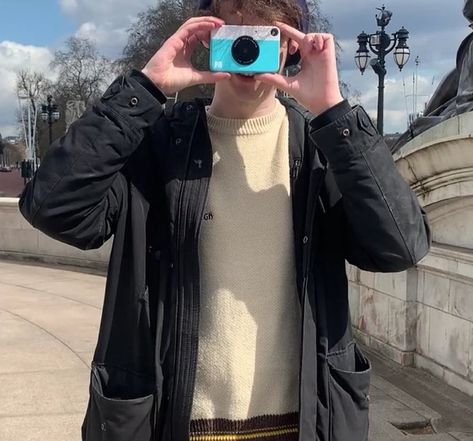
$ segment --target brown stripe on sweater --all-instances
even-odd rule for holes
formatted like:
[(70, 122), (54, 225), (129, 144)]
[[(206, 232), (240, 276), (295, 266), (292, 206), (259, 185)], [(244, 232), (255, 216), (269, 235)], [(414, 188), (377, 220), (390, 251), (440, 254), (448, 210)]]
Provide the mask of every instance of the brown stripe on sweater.
[(263, 415), (244, 420), (233, 420), (221, 418), (213, 419), (202, 419), (192, 420), (190, 424), (190, 441), (251, 441), (255, 440), (274, 441), (297, 441), (298, 437), (298, 412), (281, 415)]

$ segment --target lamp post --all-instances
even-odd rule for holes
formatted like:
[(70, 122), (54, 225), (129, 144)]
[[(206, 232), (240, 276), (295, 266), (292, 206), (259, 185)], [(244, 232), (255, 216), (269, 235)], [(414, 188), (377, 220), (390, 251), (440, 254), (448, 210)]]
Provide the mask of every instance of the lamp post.
[[(394, 59), (400, 70), (404, 67), (410, 56), (410, 51), (407, 42), (409, 32), (403, 27), (398, 31), (392, 34), (392, 38), (385, 32), (385, 28), (389, 23), (392, 16), (392, 12), (386, 10), (384, 4), (382, 8), (376, 8), (381, 11), (379, 15), (376, 14), (377, 24), (381, 29), (372, 34), (367, 34), (363, 31), (358, 37), (358, 41), (359, 47), (355, 56), (355, 62), (362, 75), (369, 64), (378, 76), (378, 104), (377, 127), (380, 134), (383, 135), (384, 103), (384, 82), (386, 74), (385, 63), (385, 56), (394, 49)], [(370, 61), (370, 49), (377, 57)]]
[(59, 120), (60, 116), (57, 104), (52, 104), (52, 99), (53, 99), (52, 95), (48, 95), (47, 98), (48, 105), (42, 104), (42, 111), (41, 116), (43, 121), (48, 123), (49, 129), (49, 144), (52, 145), (52, 127), (53, 123)]

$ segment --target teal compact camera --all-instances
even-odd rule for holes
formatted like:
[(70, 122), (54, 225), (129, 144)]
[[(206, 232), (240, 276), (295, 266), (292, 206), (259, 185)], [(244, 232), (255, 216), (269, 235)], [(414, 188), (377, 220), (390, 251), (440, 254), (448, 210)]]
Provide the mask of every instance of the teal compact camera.
[(212, 31), (210, 42), (210, 70), (216, 72), (242, 73), (244, 74), (267, 73), (274, 73), (279, 71), (280, 32), (278, 28), (274, 26), (247, 26), (225, 25)]

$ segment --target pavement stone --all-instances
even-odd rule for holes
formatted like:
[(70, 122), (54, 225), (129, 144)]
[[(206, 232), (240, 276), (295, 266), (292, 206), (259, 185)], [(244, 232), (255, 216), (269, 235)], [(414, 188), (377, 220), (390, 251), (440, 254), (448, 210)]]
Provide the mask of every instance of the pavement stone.
[(89, 368), (96, 342), (106, 277), (82, 273), (62, 268), (48, 268), (37, 265), (21, 264), (10, 261), (0, 261), (0, 381), (2, 385), (0, 393), (0, 441), (79, 441), (81, 427), (88, 399)]
[(0, 440), (5, 441), (81, 441), (80, 429), (83, 419), (83, 413), (78, 414), (62, 414), (40, 415), (30, 415), (18, 417), (0, 418)]
[(473, 434), (469, 433), (451, 432), (450, 434), (458, 441), (473, 441)]

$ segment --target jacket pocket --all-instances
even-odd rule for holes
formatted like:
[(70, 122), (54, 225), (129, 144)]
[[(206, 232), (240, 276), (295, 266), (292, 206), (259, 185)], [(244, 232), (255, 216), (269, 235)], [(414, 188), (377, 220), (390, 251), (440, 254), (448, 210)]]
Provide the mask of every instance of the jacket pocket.
[(371, 364), (361, 351), (355, 342), (352, 342), (345, 351), (328, 355), (329, 385), (330, 441), (367, 441), (369, 425), (368, 415), (369, 409), (369, 389), (371, 370)]
[(151, 377), (139, 375), (117, 367), (93, 364), (92, 365), (89, 402), (85, 419), (82, 428), (82, 441), (150, 441), (154, 430), (155, 410), (155, 403), (154, 382)]

